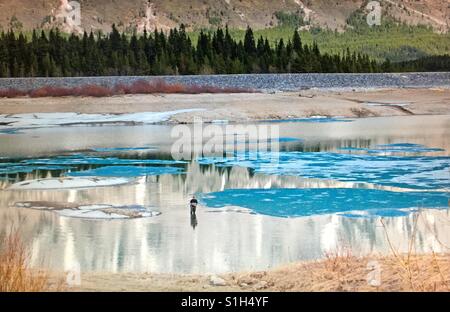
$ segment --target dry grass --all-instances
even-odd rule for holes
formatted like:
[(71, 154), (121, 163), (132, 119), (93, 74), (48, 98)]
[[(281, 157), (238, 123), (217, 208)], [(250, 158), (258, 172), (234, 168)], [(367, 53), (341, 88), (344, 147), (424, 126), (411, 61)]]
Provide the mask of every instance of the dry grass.
[(94, 85), (86, 85), (81, 87), (68, 88), (60, 87), (44, 87), (29, 91), (28, 95), (33, 98), (44, 97), (51, 97), (74, 96), (82, 96), (101, 97), (105, 97), (114, 95), (111, 89), (102, 86)]
[(408, 249), (407, 253), (401, 254), (394, 248), (388, 233), (387, 228), (383, 220), (380, 221), (382, 225), (391, 251), (396, 262), (399, 267), (399, 272), (405, 284), (405, 288), (411, 291), (450, 291), (450, 258), (447, 253), (443, 261), (442, 256), (436, 254), (433, 249), (427, 257), (428, 263), (423, 263), (423, 261), (418, 261), (419, 256), (417, 256), (415, 251), (418, 223), (420, 218), (435, 237), (441, 246), (448, 250), (448, 246), (443, 245), (438, 238), (435, 232), (430, 226), (427, 220), (420, 211), (413, 215), (413, 224), (412, 233), (409, 238)]
[[(208, 275), (194, 275), (190, 276), (180, 275), (129, 273), (118, 274), (108, 273), (88, 274), (82, 275), (82, 285), (72, 290), (89, 291), (235, 291), (376, 291), (382, 292), (395, 291), (410, 291), (419, 292), (450, 291), (450, 254), (447, 246), (441, 243), (436, 234), (435, 239), (448, 251), (440, 253), (432, 252), (420, 255), (415, 252), (418, 223), (423, 221), (430, 230), (431, 236), (436, 233), (420, 211), (414, 215), (411, 234), (406, 252), (400, 253), (393, 245), (383, 219), (381, 219), (381, 224), (385, 230), (387, 242), (391, 248), (392, 255), (376, 255), (361, 257), (353, 256), (349, 248), (326, 254), (323, 260), (289, 264), (283, 267), (264, 271), (226, 274), (220, 277), (226, 280), (228, 286), (218, 287), (210, 285)], [(31, 270), (27, 265), (27, 254), (17, 234), (8, 236), (0, 242), (0, 291), (39, 291), (62, 290), (61, 286), (53, 286), (48, 274)], [(378, 284), (369, 282), (374, 277), (379, 280)], [(379, 271), (379, 275), (373, 274)]]
[(377, 115), (375, 113), (368, 109), (364, 108), (350, 108), (351, 112), (353, 113), (355, 117), (360, 118), (364, 118), (373, 116), (376, 117)]
[[(259, 290), (263, 284), (263, 289), (273, 291), (408, 291), (421, 292), (450, 291), (450, 258), (449, 247), (442, 244), (436, 234), (435, 238), (448, 252), (438, 254), (433, 251), (426, 254), (417, 254), (415, 250), (418, 224), (419, 220), (425, 223), (431, 233), (436, 233), (420, 211), (413, 215), (412, 231), (409, 239), (407, 252), (401, 253), (393, 245), (384, 221), (380, 221), (385, 233), (387, 242), (393, 255), (385, 256), (375, 256), (357, 257), (352, 255), (350, 250), (343, 250), (338, 252), (326, 254), (324, 260), (289, 265), (285, 267), (269, 271), (230, 275), (229, 283), (248, 290)], [(374, 275), (379, 283), (370, 284), (369, 280), (373, 281)], [(379, 272), (379, 275), (373, 274)]]
[[(450, 275), (450, 254), (439, 255), (424, 255), (410, 256), (408, 268), (404, 267), (395, 257), (355, 257), (350, 255), (344, 256), (329, 256), (323, 261), (293, 264), (275, 270), (240, 274), (231, 274), (227, 280), (230, 284), (239, 287), (243, 290), (290, 291), (347, 291), (351, 292), (384, 291), (449, 291)], [(378, 264), (380, 271), (379, 285), (372, 285), (368, 282), (368, 278), (373, 270), (372, 263)]]
[(22, 97), (27, 96), (27, 92), (12, 88), (7, 88), (9, 89), (0, 89), (0, 98), (11, 98)]
[(63, 290), (63, 283), (58, 279), (56, 283), (52, 283), (48, 274), (42, 271), (31, 269), (28, 265), (28, 253), (17, 232), (12, 232), (13, 234), (6, 235), (5, 237), (0, 240), (0, 292), (34, 292), (57, 291)]
[[(329, 253), (324, 260), (289, 264), (285, 266), (265, 271), (224, 274), (220, 276), (227, 282), (226, 286), (212, 286), (208, 275), (155, 274), (151, 273), (87, 273), (82, 276), (82, 284), (72, 290), (79, 291), (220, 291), (239, 291), (311, 292), (354, 292), (447, 291), (450, 280), (450, 254), (431, 254), (410, 256), (412, 279), (406, 272), (404, 268), (394, 256), (364, 257), (356, 257), (348, 253), (339, 255)], [(374, 261), (378, 264), (381, 272), (379, 285), (372, 286), (368, 281), (368, 276), (374, 270), (371, 265)]]
[[(415, 251), (418, 221), (427, 222), (426, 218), (419, 212), (414, 215), (412, 229), (406, 252), (401, 253), (393, 247), (383, 219), (381, 223), (385, 231), (387, 240), (392, 252), (392, 255), (375, 255), (360, 257), (354, 256), (349, 248), (341, 248), (334, 252), (325, 254), (324, 259), (313, 261), (293, 263), (274, 269), (264, 271), (233, 273), (221, 275), (228, 285), (221, 287), (211, 286), (207, 275), (188, 275), (146, 274), (134, 273), (112, 274), (107, 273), (89, 274), (83, 276), (81, 286), (76, 290), (83, 291), (230, 291), (323, 292), (401, 292), (405, 291), (420, 292), (450, 292), (450, 254), (447, 247), (443, 245), (448, 250), (438, 254), (434, 252), (419, 255)], [(436, 233), (430, 225), (430, 233)], [(436, 235), (436, 241), (441, 242)]]
[(212, 94), (223, 93), (247, 93), (256, 91), (240, 88), (225, 88), (209, 86), (188, 85), (178, 84), (170, 84), (161, 79), (155, 79), (150, 81), (141, 80), (136, 81), (129, 85), (123, 84), (118, 84), (111, 88), (98, 85), (86, 85), (78, 87), (55, 87), (47, 86), (27, 91), (23, 91), (15, 89), (0, 89), (0, 98), (10, 98), (23, 97), (27, 96), (32, 98), (73, 96), (80, 97), (107, 97), (116, 95), (131, 94), (197, 94), (208, 93)]

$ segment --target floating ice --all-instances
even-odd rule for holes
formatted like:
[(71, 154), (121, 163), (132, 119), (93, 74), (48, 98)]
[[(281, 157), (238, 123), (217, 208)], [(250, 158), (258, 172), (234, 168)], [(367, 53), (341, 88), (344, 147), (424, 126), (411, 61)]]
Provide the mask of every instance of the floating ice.
[(182, 113), (197, 111), (201, 111), (204, 109), (184, 109), (182, 110), (178, 110), (162, 112), (144, 112), (124, 114), (90, 114), (68, 113), (44, 113), (26, 114), (4, 115), (0, 115), (0, 122), (5, 125), (0, 126), (0, 130), (8, 129), (10, 128), (21, 129), (47, 127), (64, 126), (88, 124), (149, 124), (161, 122), (168, 120), (171, 116)]
[(360, 211), (352, 211), (344, 213), (339, 213), (339, 215), (349, 218), (361, 218), (382, 217), (401, 217), (406, 216), (411, 213), (414, 212), (418, 211), (418, 208), (410, 208), (406, 209), (376, 209)]
[(206, 212), (212, 213), (231, 212), (238, 213), (251, 214), (255, 214), (251, 209), (239, 207), (227, 206), (228, 207), (219, 208), (207, 209)]
[(7, 134), (9, 135), (22, 133), (20, 131), (20, 129), (10, 128), (8, 129), (0, 129), (0, 134)]
[(43, 202), (16, 202), (16, 207), (50, 211), (54, 211), (63, 216), (70, 217), (90, 219), (130, 219), (152, 217), (160, 215), (162, 213), (154, 211), (149, 207), (138, 205), (133, 205), (117, 206), (101, 204), (89, 205), (84, 205), (84, 206), (71, 203)]
[(377, 145), (374, 149), (362, 148), (345, 147), (340, 149), (346, 151), (353, 151), (371, 154), (377, 154), (381, 155), (386, 154), (400, 154), (405, 153), (420, 154), (432, 152), (441, 152), (446, 150), (439, 148), (429, 148), (423, 145), (418, 144), (404, 143), (398, 143), (394, 144)]
[(272, 122), (276, 123), (287, 122), (310, 123), (323, 123), (344, 122), (350, 122), (354, 121), (352, 119), (344, 118), (333, 117), (321, 116), (311, 116), (313, 117), (305, 118), (294, 118), (288, 119), (268, 120), (264, 120), (261, 122)]
[(34, 171), (41, 170), (47, 171), (62, 170), (67, 170), (73, 167), (68, 166), (48, 165), (26, 166), (28, 165), (19, 165), (12, 163), (13, 164), (7, 163), (0, 163), (0, 175), (5, 174), (6, 174), (29, 173)]
[(132, 159), (112, 157), (99, 157), (80, 154), (75, 154), (77, 155), (59, 156), (49, 158), (27, 159), (20, 162), (21, 164), (32, 165), (149, 165), (153, 164), (158, 165), (164, 165), (185, 164), (185, 161), (168, 160), (154, 159)]
[(83, 171), (77, 171), (68, 173), (69, 176), (84, 176), (117, 177), (134, 177), (152, 175), (175, 174), (179, 174), (182, 172), (182, 168), (165, 166), (164, 167), (148, 166), (107, 166)]
[(133, 181), (132, 179), (121, 177), (64, 177), (60, 178), (53, 178), (33, 180), (29, 180), (16, 183), (10, 186), (8, 189), (13, 190), (33, 190), (56, 189), (64, 189), (83, 188), (100, 187), (120, 185), (129, 183)]
[(236, 166), (247, 167), (258, 173), (273, 175), (286, 175), (350, 182), (367, 183), (414, 189), (445, 189), (450, 187), (450, 157), (427, 156), (390, 156), (347, 154), (320, 152), (271, 152), (237, 153), (235, 157), (225, 158), (218, 158), (210, 157), (197, 159), (200, 164), (213, 164), (226, 167)]
[(155, 150), (158, 148), (154, 147), (117, 147), (115, 148), (93, 148), (90, 150), (97, 152), (115, 152), (134, 151)]
[(228, 124), (229, 122), (229, 120), (212, 120), (211, 123), (214, 124)]
[[(122, 166), (155, 165), (172, 165), (185, 164), (185, 161), (166, 160), (156, 159), (132, 159), (112, 157), (100, 157), (81, 154), (73, 154), (71, 155), (59, 156), (44, 158), (15, 160), (5, 160), (8, 162), (0, 162), (0, 175), (5, 175), (21, 173), (28, 173), (40, 170), (53, 171), (73, 171), (80, 170), (79, 166), (109, 166), (113, 165)], [(170, 169), (165, 169), (164, 173), (173, 170), (174, 174), (176, 170)], [(158, 170), (148, 169), (152, 174)], [(135, 169), (137, 170), (144, 171), (141, 169)], [(80, 175), (85, 175), (84, 173)]]
[(416, 208), (447, 208), (450, 194), (442, 192), (394, 192), (370, 189), (336, 188), (318, 188), (316, 189), (229, 189), (219, 192), (199, 195), (201, 203), (210, 208), (240, 207), (249, 209), (258, 214), (281, 217), (296, 217), (325, 214), (342, 213), (348, 212), (347, 216), (354, 216), (359, 214), (354, 212), (362, 211), (364, 216), (396, 216), (405, 214)]
[(267, 142), (276, 141), (278, 141), (280, 143), (284, 143), (299, 142), (303, 141), (303, 139), (290, 137), (281, 137), (277, 139), (273, 138), (274, 139), (268, 139)]
[(289, 137), (281, 137), (279, 138), (272, 138), (253, 140), (238, 140), (235, 142), (239, 144), (242, 143), (247, 143), (254, 144), (266, 142), (264, 143), (270, 143), (273, 141), (281, 143), (301, 142), (304, 139)]

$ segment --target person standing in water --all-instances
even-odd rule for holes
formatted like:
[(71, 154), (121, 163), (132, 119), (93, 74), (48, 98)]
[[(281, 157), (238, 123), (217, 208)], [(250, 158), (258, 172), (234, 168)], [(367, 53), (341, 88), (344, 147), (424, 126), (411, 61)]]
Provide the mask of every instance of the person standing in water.
[(196, 214), (196, 208), (198, 204), (198, 200), (194, 197), (196, 196), (194, 194), (192, 198), (190, 201), (191, 214)]

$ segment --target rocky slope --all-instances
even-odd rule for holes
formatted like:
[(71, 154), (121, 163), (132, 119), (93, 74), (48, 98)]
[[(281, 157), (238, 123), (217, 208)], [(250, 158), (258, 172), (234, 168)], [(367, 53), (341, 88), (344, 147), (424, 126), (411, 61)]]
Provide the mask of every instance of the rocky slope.
[[(255, 28), (263, 28), (276, 26), (283, 22), (282, 17), (300, 16), (308, 24), (340, 30), (345, 29), (347, 16), (368, 2), (361, 0), (240, 0), (129, 0), (125, 1), (115, 0), (80, 0), (81, 10), (81, 25), (77, 25), (76, 21), (66, 18), (64, 12), (70, 11), (69, 0), (0, 0), (0, 24), (3, 29), (13, 28), (17, 30), (27, 30), (38, 27), (47, 27), (58, 26), (66, 31), (73, 32), (96, 30), (109, 31), (112, 23), (116, 23), (123, 30), (131, 31), (136, 28), (141, 32), (144, 28), (151, 29), (157, 28), (166, 29), (184, 23), (191, 29), (197, 29), (203, 27), (211, 27), (228, 24), (232, 27), (244, 28), (249, 25)], [(384, 12), (410, 24), (424, 24), (429, 25), (439, 32), (448, 31), (450, 22), (450, 5), (448, 0), (381, 0)]]

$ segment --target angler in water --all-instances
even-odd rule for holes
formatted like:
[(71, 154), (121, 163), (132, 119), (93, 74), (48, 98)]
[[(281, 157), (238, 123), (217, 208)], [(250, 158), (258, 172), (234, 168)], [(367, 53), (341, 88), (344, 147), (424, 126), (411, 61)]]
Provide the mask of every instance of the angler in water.
[(191, 214), (196, 214), (196, 209), (198, 204), (198, 200), (195, 198), (195, 194), (190, 201), (190, 208)]

